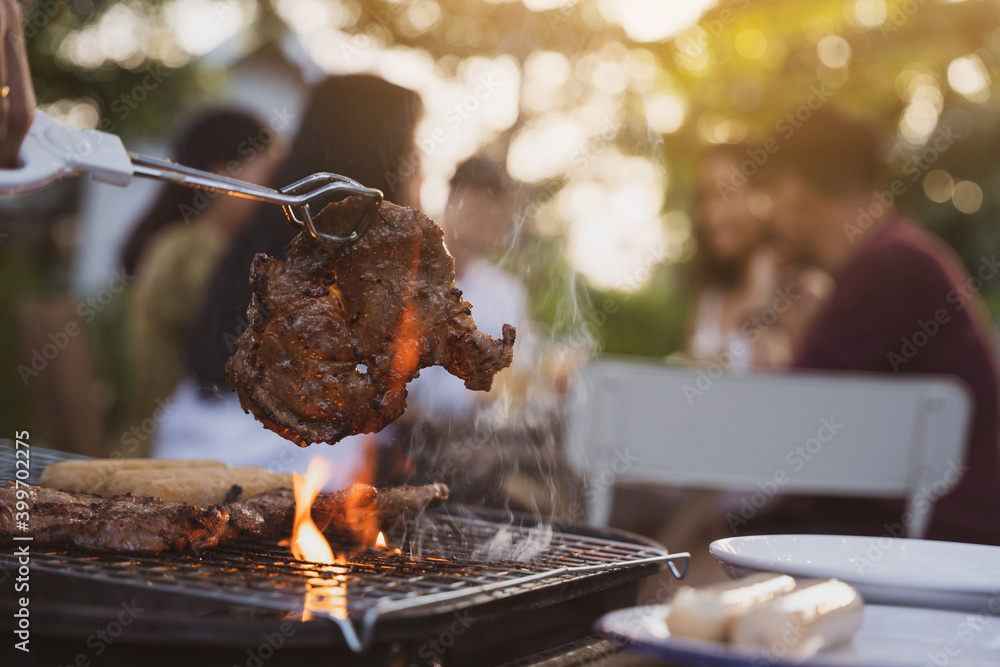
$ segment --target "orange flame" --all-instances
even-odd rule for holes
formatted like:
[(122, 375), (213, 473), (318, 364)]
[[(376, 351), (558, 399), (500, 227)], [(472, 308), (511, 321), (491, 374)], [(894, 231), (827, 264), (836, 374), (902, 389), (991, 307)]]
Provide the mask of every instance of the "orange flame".
[(419, 317), (413, 305), (418, 275), (421, 267), (420, 258), (420, 244), (415, 244), (402, 302), (403, 308), (395, 327), (393, 338), (394, 342), (389, 377), (393, 379), (388, 388), (390, 397), (404, 394), (407, 380), (419, 367), (423, 331)]
[(362, 460), (353, 475), (354, 484), (350, 489), (345, 505), (346, 520), (352, 536), (363, 548), (374, 546), (379, 530), (379, 518), (373, 503), (373, 492), (371, 485), (375, 477), (377, 462), (377, 446), (373, 435), (368, 435), (363, 442)]
[(383, 533), (380, 530), (375, 541), (375, 548), (380, 550), (387, 551), (391, 551), (393, 553), (398, 555), (402, 553), (401, 548), (392, 548), (388, 547), (388, 546)]
[(293, 475), (293, 486), (296, 503), (294, 524), (290, 548), (296, 559), (331, 564), (335, 561), (331, 547), (314, 522), (311, 515), (312, 505), (326, 480), (330, 477), (331, 470), (328, 461), (318, 457), (311, 460), (305, 477)]
[[(420, 322), (413, 309), (407, 305), (402, 312), (394, 333), (395, 344), (393, 352), (393, 358), (391, 368), (393, 373), (402, 376), (407, 377), (415, 371), (419, 362), (421, 329)], [(402, 390), (405, 385), (404, 381), (397, 389)]]
[(309, 579), (304, 605), (303, 620), (312, 620), (317, 614), (342, 619), (347, 618), (347, 599), (345, 558), (343, 554), (334, 554), (329, 543), (317, 527), (311, 516), (313, 502), (327, 479), (331, 477), (330, 464), (325, 460), (317, 457), (310, 461), (305, 478), (294, 474), (293, 485), (296, 502), (295, 521), (290, 546), (295, 559), (327, 564), (323, 571), (334, 574), (333, 578), (317, 577)]

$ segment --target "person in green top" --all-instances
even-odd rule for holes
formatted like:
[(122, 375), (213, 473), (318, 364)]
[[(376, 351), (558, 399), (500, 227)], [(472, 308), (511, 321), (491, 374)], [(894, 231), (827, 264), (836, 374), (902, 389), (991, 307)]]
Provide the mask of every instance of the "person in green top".
[[(147, 455), (158, 415), (165, 409), (178, 382), (185, 376), (184, 351), (192, 318), (201, 302), (203, 291), (219, 259), (233, 237), (250, 218), (257, 203), (251, 200), (203, 192), (168, 184), (137, 226), (123, 248), (122, 261), (126, 272), (134, 276), (126, 314), (126, 362), (128, 370), (128, 385), (123, 401), (121, 433), (133, 432), (136, 426), (145, 437), (121, 437), (120, 454), (130, 457)], [(175, 152), (178, 163), (254, 183), (266, 183), (282, 151), (275, 147), (275, 130), (247, 113), (230, 110), (212, 110), (194, 119), (180, 136)]]

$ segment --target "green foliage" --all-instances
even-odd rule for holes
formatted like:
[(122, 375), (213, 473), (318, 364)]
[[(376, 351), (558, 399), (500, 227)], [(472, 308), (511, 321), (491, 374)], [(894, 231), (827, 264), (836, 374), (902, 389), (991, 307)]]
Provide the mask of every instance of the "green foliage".
[[(560, 97), (555, 112), (578, 113), (596, 85), (585, 64), (595, 57), (623, 65), (626, 73), (638, 61), (653, 69), (642, 83), (632, 77), (619, 95), (622, 112), (610, 141), (619, 151), (666, 165), (670, 178), (664, 210), (687, 210), (696, 156), (711, 142), (761, 138), (774, 130), (776, 120), (820, 89), (832, 104), (878, 123), (901, 139), (901, 121), (912, 100), (906, 82), (916, 75), (926, 76), (941, 98), (932, 101), (933, 122), (950, 124), (962, 137), (951, 149), (922, 164), (917, 180), (908, 180), (898, 204), (952, 244), (970, 269), (1000, 246), (999, 164), (994, 155), (1000, 132), (995, 91), (1000, 72), (1000, 5), (982, 0), (957, 3), (885, 0), (885, 20), (862, 23), (858, 7), (878, 8), (880, 0), (721, 0), (693, 26), (670, 39), (641, 44), (601, 12), (607, 3), (585, 0), (547, 11), (531, 11), (520, 2), (436, 0), (429, 5), (388, 0), (346, 0), (337, 4), (350, 19), (337, 28), (385, 46), (404, 46), (430, 53), (444, 76), (454, 75), (465, 57), (509, 54), (523, 65), (536, 50), (565, 53), (574, 71), (574, 94)], [(166, 5), (156, 0), (54, 2), (29, 0), (23, 3), (32, 68), (41, 104), (80, 99), (92, 101), (106, 129), (125, 134), (161, 134), (173, 131), (178, 112), (196, 104), (213, 80), (196, 74), (191, 62), (173, 68), (151, 55), (86, 68), (58, 54), (65, 40), (96, 25), (107, 12), (121, 3), (155, 23)], [(659, 267), (652, 281), (632, 295), (592, 290), (567, 264), (564, 239), (538, 235), (527, 228), (516, 269), (530, 287), (535, 315), (558, 336), (585, 325), (607, 351), (661, 355), (678, 348), (688, 314), (684, 285), (675, 268)], [(982, 205), (972, 213), (961, 213), (950, 200), (939, 204), (926, 197), (921, 177), (931, 168), (947, 171), (955, 179), (976, 182), (985, 194)], [(985, 98), (974, 101), (955, 92), (948, 82), (948, 65), (965, 55), (978, 58), (990, 79)], [(667, 91), (683, 101), (684, 119), (678, 129), (662, 136), (651, 130), (646, 116), (649, 97)], [(288, 30), (280, 2), (257, 1), (258, 32), (273, 38)], [(517, 121), (497, 137), (490, 151), (499, 156), (528, 121), (547, 113), (522, 107)], [(897, 141), (893, 154), (898, 177), (915, 158), (926, 158), (919, 146)], [(824, 61), (821, 44), (839, 37), (850, 50), (843, 67)], [(598, 326), (587, 325), (587, 314), (599, 318), (601, 305), (610, 298), (619, 308)], [(994, 314), (1000, 314), (1000, 285), (989, 283), (983, 293)], [(553, 196), (572, 176), (568, 172), (553, 185), (535, 184)], [(430, 8), (421, 22), (414, 19), (417, 4)], [(150, 100), (130, 108), (137, 95)]]
[[(868, 28), (850, 20), (855, 3), (836, 0), (789, 2), (774, 0), (747, 4), (742, 1), (721, 2), (698, 22), (708, 32), (703, 68), (689, 69), (692, 59), (684, 57), (684, 47), (694, 36), (682, 34), (675, 42), (657, 49), (666, 70), (684, 92), (689, 111), (689, 122), (666, 142), (672, 164), (690, 166), (704, 140), (698, 124), (702, 118), (729, 125), (732, 139), (759, 139), (773, 132), (775, 122), (819, 89), (826, 91), (830, 104), (876, 123), (895, 136), (908, 101), (904, 82), (915, 73), (928, 75), (941, 96), (938, 121), (955, 129), (961, 138), (943, 154), (898, 142), (892, 152), (895, 176), (907, 187), (897, 204), (951, 243), (971, 270), (979, 264), (981, 256), (1000, 248), (996, 184), (1000, 181), (1000, 165), (993, 150), (1000, 138), (995, 84), (982, 103), (973, 103), (949, 87), (948, 68), (955, 59), (972, 55), (980, 60), (994, 85), (1000, 74), (1000, 8), (994, 3), (977, 0), (961, 3), (887, 1), (887, 19), (881, 24)], [(973, 213), (961, 213), (951, 202), (937, 203), (925, 196), (921, 178), (931, 169), (947, 170), (956, 180), (972, 180), (984, 190), (983, 206)], [(830, 35), (842, 37), (850, 47), (850, 62), (843, 68), (829, 68), (818, 58), (819, 42)], [(738, 45), (746, 31), (760, 32), (768, 47), (758, 59), (742, 56)], [(987, 290), (999, 290), (1000, 285), (990, 285)]]
[(606, 323), (600, 331), (601, 354), (665, 357), (683, 348), (689, 311), (689, 298), (682, 281), (670, 280), (677, 271), (662, 270), (646, 288), (634, 293), (594, 291), (592, 299), (598, 310), (607, 314)]
[(147, 52), (128, 59), (125, 63), (107, 59), (97, 65), (77, 63), (62, 53), (66, 40), (99, 23), (104, 13), (117, 4), (124, 4), (151, 21), (159, 13), (161, 2), (133, 2), (119, 3), (100, 0), (78, 0), (71, 2), (57, 2), (53, 0), (29, 0), (22, 3), (26, 40), (35, 91), (40, 106), (67, 100), (89, 102), (97, 110), (99, 129), (125, 136), (159, 136), (177, 129), (175, 123), (179, 112), (193, 103), (206, 92), (201, 80), (195, 77), (193, 63), (173, 67)]
[(30, 402), (27, 388), (18, 369), (21, 364), (30, 363), (22, 354), (22, 347), (15, 324), (17, 301), (26, 297), (38, 296), (43, 282), (42, 270), (36, 258), (27, 253), (8, 250), (0, 256), (0, 321), (5, 322), (7, 326), (0, 326), (0, 432), (6, 437), (18, 430), (33, 429), (37, 426), (37, 419)]
[[(578, 64), (585, 53), (608, 53), (608, 45), (621, 45), (621, 52), (652, 54), (656, 70), (653, 84), (645, 89), (630, 85), (625, 93), (627, 114), (615, 142), (623, 151), (666, 160), (672, 177), (666, 207), (683, 209), (687, 205), (693, 168), (707, 142), (761, 139), (774, 131), (776, 121), (820, 90), (827, 103), (875, 122), (902, 139), (900, 125), (910, 99), (904, 83), (915, 74), (928, 74), (940, 95), (934, 121), (960, 130), (960, 140), (943, 154), (929, 153), (919, 145), (899, 141), (892, 152), (896, 178), (904, 179), (905, 191), (896, 201), (903, 211), (921, 221), (951, 244), (971, 270), (1000, 246), (1000, 232), (997, 187), (1000, 171), (994, 148), (1000, 139), (995, 83), (1000, 75), (1000, 5), (982, 0), (957, 3), (886, 0), (884, 21), (865, 20), (865, 10), (878, 12), (880, 2), (765, 0), (721, 0), (692, 28), (666, 41), (639, 44), (602, 16), (596, 0), (583, 0), (566, 8), (533, 13), (517, 2), (500, 4), (439, 0), (440, 15), (430, 28), (417, 31), (408, 26), (403, 3), (381, 0), (366, 3), (356, 28), (388, 42), (427, 50), (452, 72), (461, 58), (477, 54), (509, 53), (523, 63), (533, 50), (561, 51)], [(648, 342), (673, 340), (686, 314), (679, 291), (667, 292), (653, 284), (622, 300), (622, 309), (600, 331), (606, 350), (663, 353)], [(940, 204), (925, 196), (922, 178), (931, 169), (945, 170), (955, 179), (976, 182), (984, 192), (983, 205), (971, 213), (960, 212), (950, 200)], [(649, 93), (670, 90), (684, 100), (687, 119), (676, 132), (649, 140), (644, 104)], [(985, 100), (972, 102), (949, 87), (948, 68), (955, 58), (977, 57), (990, 77), (989, 93)], [(579, 287), (557, 271), (535, 291), (538, 314), (549, 323), (560, 321), (560, 305)], [(841, 38), (850, 49), (847, 64), (833, 67), (821, 58), (821, 41), (831, 37)], [(989, 283), (983, 293), (995, 317), (999, 317), (1000, 285)], [(502, 143), (528, 119), (523, 115)], [(594, 304), (606, 295), (595, 291), (590, 300)]]

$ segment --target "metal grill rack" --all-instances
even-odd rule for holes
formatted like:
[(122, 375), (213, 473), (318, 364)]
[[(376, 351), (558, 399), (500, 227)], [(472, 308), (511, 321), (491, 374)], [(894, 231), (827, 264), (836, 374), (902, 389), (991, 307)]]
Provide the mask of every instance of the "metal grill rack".
[[(295, 560), (285, 546), (255, 542), (240, 543), (195, 553), (165, 553), (154, 556), (98, 555), (72, 550), (33, 550), (32, 570), (60, 576), (78, 577), (113, 585), (125, 585), (267, 609), (293, 611), (306, 609), (311, 615), (325, 617), (338, 625), (350, 649), (361, 653), (371, 645), (376, 624), (382, 618), (431, 613), (444, 607), (449, 611), (572, 581), (577, 582), (609, 571), (640, 566), (668, 567), (677, 579), (686, 576), (689, 554), (669, 554), (661, 548), (563, 532), (545, 524), (496, 522), (463, 510), (459, 516), (430, 511), (408, 526), (400, 542), (402, 554), (386, 549), (355, 551), (356, 545), (333, 543), (334, 551), (343, 554), (344, 561), (331, 565)], [(345, 599), (344, 612), (306, 604), (307, 594), (334, 590)], [(43, 461), (39, 448), (32, 449), (33, 464)], [(11, 555), (1, 554), (0, 564), (10, 564)], [(13, 467), (4, 465), (3, 475)]]
[[(26, 450), (29, 454), (29, 477), (23, 482), (37, 485), (41, 474), (48, 465), (55, 462), (67, 460), (80, 460), (90, 458), (83, 455), (57, 451), (41, 447), (33, 446)], [(17, 456), (14, 441), (6, 438), (0, 440), (0, 481), (15, 479), (16, 463)]]

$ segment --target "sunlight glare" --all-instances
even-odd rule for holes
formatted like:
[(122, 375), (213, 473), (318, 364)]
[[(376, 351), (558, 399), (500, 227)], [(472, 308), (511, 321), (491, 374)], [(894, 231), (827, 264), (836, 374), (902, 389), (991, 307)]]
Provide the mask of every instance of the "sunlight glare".
[(666, 39), (693, 25), (698, 21), (705, 10), (715, 5), (715, 0), (666, 1), (662, 0), (599, 0), (599, 10), (605, 18), (622, 26), (628, 36), (637, 42), (654, 42)]
[(571, 167), (574, 157), (581, 154), (586, 144), (586, 132), (580, 122), (569, 116), (562, 114), (548, 114), (528, 122), (512, 139), (508, 154), (507, 162), (508, 170), (514, 178), (527, 183), (535, 183), (558, 175)]
[(212, 50), (240, 31), (252, 18), (254, 13), (253, 6), (242, 0), (174, 0), (166, 9), (167, 21), (171, 28), (175, 39), (182, 48), (193, 55), (202, 55)]
[(843, 37), (836, 35), (828, 35), (820, 40), (817, 46), (817, 55), (823, 64), (832, 69), (839, 69), (844, 67), (850, 63), (852, 56), (852, 50), (850, 45)]
[(629, 292), (640, 289), (650, 278), (652, 269), (666, 256), (668, 242), (660, 212), (664, 202), (664, 176), (659, 168), (645, 158), (624, 156), (616, 150), (610, 150), (595, 158), (557, 197), (556, 210), (568, 234), (568, 254), (573, 266), (595, 286)]
[(577, 0), (523, 0), (524, 6), (532, 11), (541, 12), (556, 9), (562, 9), (571, 7), (577, 3)]
[(846, 17), (850, 20), (858, 25), (869, 28), (877, 27), (885, 22), (888, 14), (888, 10), (883, 0), (855, 0), (850, 11), (845, 11)]
[(954, 91), (975, 102), (982, 102), (989, 98), (989, 91), (990, 77), (981, 59), (976, 55), (972, 55), (954, 59), (948, 66), (947, 75), (948, 83)]
[(686, 111), (683, 99), (677, 95), (668, 92), (649, 96), (645, 101), (647, 121), (653, 129), (662, 134), (669, 134), (675, 132), (683, 126), (686, 116)]

